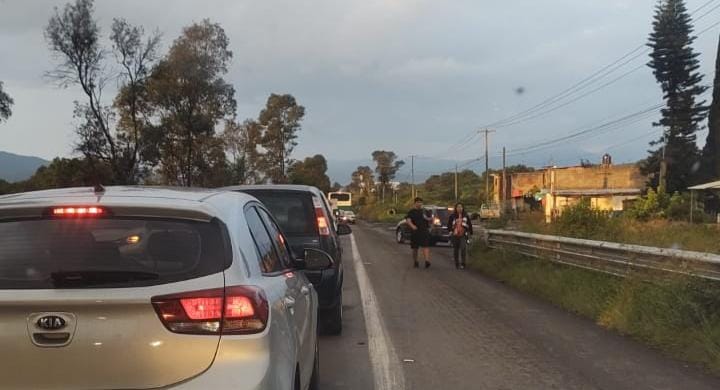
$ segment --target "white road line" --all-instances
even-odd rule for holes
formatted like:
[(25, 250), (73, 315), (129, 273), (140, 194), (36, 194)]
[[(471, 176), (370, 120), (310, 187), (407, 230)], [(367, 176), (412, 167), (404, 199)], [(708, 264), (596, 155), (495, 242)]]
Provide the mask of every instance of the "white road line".
[(405, 390), (405, 384), (403, 370), (383, 323), (375, 294), (364, 267), (354, 236), (350, 235), (354, 266), (363, 307), (363, 311), (368, 339), (369, 354), (374, 378), (374, 390)]

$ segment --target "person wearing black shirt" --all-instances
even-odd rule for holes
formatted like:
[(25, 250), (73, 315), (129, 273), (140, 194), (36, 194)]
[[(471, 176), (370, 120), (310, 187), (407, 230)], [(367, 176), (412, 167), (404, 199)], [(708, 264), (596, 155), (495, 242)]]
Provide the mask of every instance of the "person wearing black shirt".
[(430, 243), (430, 225), (431, 217), (427, 215), (423, 207), (423, 201), (420, 197), (414, 199), (414, 208), (409, 211), (406, 216), (406, 221), (411, 230), (411, 245), (414, 264), (415, 269), (419, 267), (418, 258), (418, 252), (421, 247), (423, 254), (425, 262), (425, 268), (430, 268), (430, 253), (429, 249)]

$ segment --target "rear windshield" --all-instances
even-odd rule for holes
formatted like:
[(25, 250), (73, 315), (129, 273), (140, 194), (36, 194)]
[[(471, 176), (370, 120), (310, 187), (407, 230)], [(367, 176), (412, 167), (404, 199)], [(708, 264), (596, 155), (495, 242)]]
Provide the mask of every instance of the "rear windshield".
[(331, 199), (335, 199), (342, 202), (346, 202), (350, 200), (350, 195), (345, 193), (341, 193), (337, 194), (331, 194), (330, 197)]
[(6, 222), (0, 222), (0, 289), (91, 288), (111, 288), (153, 285), (181, 281), (220, 272), (228, 266), (231, 259), (224, 228), (218, 223), (208, 223), (187, 221), (123, 219), (109, 219), (33, 220)]
[(297, 191), (256, 191), (250, 190), (245, 192), (254, 196), (260, 200), (269, 210), (277, 221), (286, 236), (302, 236), (317, 235), (317, 225), (313, 203), (311, 194)]

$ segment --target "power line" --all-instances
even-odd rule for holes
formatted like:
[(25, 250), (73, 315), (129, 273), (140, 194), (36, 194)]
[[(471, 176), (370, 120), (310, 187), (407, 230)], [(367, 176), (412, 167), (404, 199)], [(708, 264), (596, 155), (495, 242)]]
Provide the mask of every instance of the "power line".
[(643, 139), (647, 138), (651, 135), (656, 135), (659, 131), (656, 129), (651, 130), (653, 131), (643, 133), (642, 135), (620, 142), (611, 145), (606, 147), (605, 150), (608, 151), (612, 150), (621, 146), (627, 145)]
[(640, 69), (645, 67), (645, 64), (641, 64), (627, 72), (587, 92), (561, 104), (550, 109), (533, 115), (528, 117), (523, 118), (516, 121), (512, 122), (499, 126), (500, 128), (505, 127), (512, 126), (521, 123), (544, 116), (559, 109), (569, 105), (600, 90), (621, 80)]
[(644, 116), (655, 113), (663, 104), (657, 104), (634, 113), (597, 125), (581, 129), (577, 131), (561, 137), (540, 142), (533, 145), (517, 149), (511, 151), (510, 155), (522, 154), (537, 150), (546, 146), (550, 145), (554, 146), (557, 142), (567, 141), (577, 137), (614, 126), (621, 125), (626, 125), (628, 121), (638, 118), (644, 119)]
[[(693, 22), (696, 22), (700, 20), (717, 9), (720, 8), (720, 4), (718, 4), (706, 12), (694, 19), (693, 18)], [(694, 13), (700, 10), (703, 6), (707, 5), (713, 1), (709, 1), (699, 8), (694, 11)], [(716, 0), (712, 0), (714, 1)]]
[(691, 15), (698, 12), (708, 5), (716, 1), (717, 0), (708, 0), (708, 1), (697, 8), (691, 14)]
[[(487, 125), (489, 127), (499, 127), (503, 126), (508, 122), (514, 121), (522, 117), (540, 110), (568, 96), (574, 93), (576, 89), (583, 88), (588, 84), (595, 82), (597, 77), (601, 75), (601, 78), (612, 72), (617, 68), (611, 70), (603, 75), (606, 71), (632, 55), (639, 50), (645, 47), (644, 44), (633, 49), (618, 59), (569, 87), (557, 94), (552, 96), (529, 108), (513, 115)], [(630, 60), (637, 58), (638, 57), (634, 57)], [(622, 63), (621, 67), (626, 63)]]
[[(606, 83), (590, 92), (585, 94), (548, 111), (537, 114), (537, 112), (577, 93), (608, 76), (629, 63), (652, 50), (644, 44), (636, 47), (616, 60), (557, 94), (525, 110), (502, 119), (486, 125), (488, 127), (505, 127), (525, 121), (545, 114), (556, 110), (610, 85), (643, 67), (643, 64), (608, 83)], [(693, 20), (695, 22), (703, 18), (718, 8), (720, 8), (720, 3)], [(689, 14), (693, 15), (707, 6), (718, 0), (710, 0), (703, 4)], [(698, 36), (718, 24), (715, 24), (697, 34)], [(639, 54), (634, 54), (644, 48)], [(535, 114), (532, 118), (526, 118)]]

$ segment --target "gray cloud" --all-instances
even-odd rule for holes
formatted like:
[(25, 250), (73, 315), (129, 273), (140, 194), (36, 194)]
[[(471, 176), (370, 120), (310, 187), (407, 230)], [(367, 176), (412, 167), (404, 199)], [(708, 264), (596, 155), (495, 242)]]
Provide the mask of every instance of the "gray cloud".
[[(535, 0), (488, 1), (470, 0), (366, 0), (350, 1), (320, 0), (299, 2), (294, 0), (138, 1), (98, 1), (95, 8), (105, 34), (113, 17), (123, 17), (150, 30), (157, 28), (164, 33), (164, 46), (168, 46), (184, 26), (207, 17), (222, 24), (230, 37), (234, 59), (228, 79), (236, 85), (240, 116), (256, 116), (269, 92), (292, 92), (307, 109), (307, 118), (295, 157), (318, 152), (336, 160), (365, 158), (376, 148), (394, 149), (399, 155), (440, 153), (473, 129), (528, 107), (578, 81), (646, 40), (655, 1)], [(59, 90), (41, 76), (54, 65), (41, 33), (55, 6), (62, 6), (66, 1), (2, 1), (0, 5), (0, 68), (0, 77), (16, 101), (14, 117), (0, 128), (0, 149), (48, 158), (72, 153), (72, 100), (81, 98), (76, 89)], [(660, 92), (648, 68), (643, 68), (604, 90), (546, 116), (498, 131), (493, 137), (493, 146), (506, 145), (510, 150), (631, 112), (660, 99)], [(569, 160), (601, 153), (604, 148), (651, 131), (650, 120), (536, 156), (516, 156), (513, 162), (548, 161), (560, 155)], [(710, 73), (714, 61), (717, 30), (703, 35), (694, 46), (702, 53), (703, 72)], [(615, 148), (619, 161), (643, 157), (646, 139)], [(480, 156), (482, 144), (478, 142), (451, 157), (465, 159)], [(720, 19), (720, 9), (698, 23), (698, 30)], [(648, 60), (644, 57), (627, 66), (627, 70)], [(692, 0), (687, 3), (691, 10), (704, 1)], [(524, 87), (524, 94), (516, 94), (517, 87)]]

